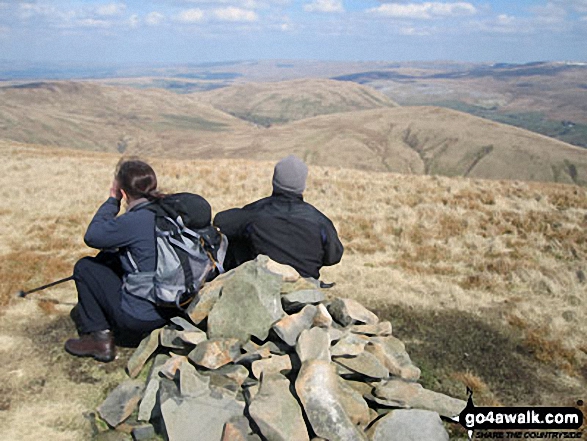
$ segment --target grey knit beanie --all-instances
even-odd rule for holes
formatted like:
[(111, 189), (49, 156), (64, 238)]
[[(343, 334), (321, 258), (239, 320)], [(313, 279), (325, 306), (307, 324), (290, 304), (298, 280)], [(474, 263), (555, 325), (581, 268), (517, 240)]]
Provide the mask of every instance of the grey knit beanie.
[(290, 155), (279, 161), (275, 166), (273, 178), (273, 191), (285, 191), (301, 195), (304, 191), (306, 186), (306, 181), (308, 173), (308, 169), (305, 163), (297, 157), (293, 155)]

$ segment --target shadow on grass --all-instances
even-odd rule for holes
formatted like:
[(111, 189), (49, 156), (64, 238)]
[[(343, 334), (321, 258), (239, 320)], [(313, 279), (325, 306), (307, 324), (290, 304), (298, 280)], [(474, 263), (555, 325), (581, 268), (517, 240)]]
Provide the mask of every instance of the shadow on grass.
[(392, 305), (373, 309), (380, 318), (391, 321), (394, 335), (406, 343), (406, 349), (413, 361), (422, 371), (421, 383), (427, 388), (461, 398), (466, 400), (466, 385), (454, 378), (455, 373), (470, 373), (481, 379), (500, 402), (505, 406), (524, 405), (559, 405), (563, 403), (543, 403), (544, 397), (552, 395), (574, 397), (578, 391), (568, 390), (556, 380), (555, 369), (538, 361), (523, 343), (522, 336), (496, 319), (490, 324), (490, 318), (484, 320), (470, 314), (455, 310), (437, 311), (421, 311), (407, 307)]

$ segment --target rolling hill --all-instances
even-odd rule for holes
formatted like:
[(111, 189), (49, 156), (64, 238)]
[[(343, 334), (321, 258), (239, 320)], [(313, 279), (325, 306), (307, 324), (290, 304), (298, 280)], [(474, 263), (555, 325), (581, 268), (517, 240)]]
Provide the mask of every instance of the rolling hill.
[(234, 116), (265, 126), (299, 120), (320, 115), (386, 107), (393, 107), (398, 106), (386, 96), (370, 88), (350, 83), (321, 79), (304, 79), (298, 80), (269, 83), (250, 83), (240, 84), (203, 93), (199, 96), (215, 107)]
[[(179, 95), (156, 89), (141, 90), (98, 85), (93, 83), (67, 82), (34, 83), (0, 88), (0, 139), (30, 143), (141, 155), (201, 159), (223, 158), (276, 159), (293, 152), (304, 158), (310, 164), (377, 171), (500, 179), (532, 180), (587, 184), (587, 151), (544, 136), (449, 109), (434, 107), (396, 107), (372, 90), (356, 84), (321, 80), (275, 83), (265, 85), (247, 84), (213, 92)], [(265, 128), (213, 107), (212, 102), (236, 115), (254, 120), (271, 118), (289, 122)], [(364, 110), (364, 106), (377, 107)], [(341, 113), (327, 114), (336, 110)]]

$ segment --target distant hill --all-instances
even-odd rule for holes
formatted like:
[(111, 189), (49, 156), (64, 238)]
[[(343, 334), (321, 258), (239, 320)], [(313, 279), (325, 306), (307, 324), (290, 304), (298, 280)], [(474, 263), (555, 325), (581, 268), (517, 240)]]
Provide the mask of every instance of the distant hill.
[(394, 107), (398, 105), (381, 93), (367, 87), (352, 83), (321, 79), (305, 79), (270, 83), (245, 83), (201, 93), (200, 97), (222, 111), (243, 119), (263, 126), (299, 120), (319, 115), (346, 112), (385, 107)]
[[(401, 173), (562, 182), (587, 185), (587, 151), (544, 136), (449, 109), (434, 107), (393, 107), (393, 103), (380, 98), (376, 91), (351, 83), (324, 81), (295, 81), (265, 85), (249, 84), (212, 93), (176, 94), (164, 90), (122, 88), (82, 82), (43, 82), (0, 88), (0, 139), (45, 145), (73, 147), (80, 149), (166, 157), (199, 159), (232, 158), (274, 160), (294, 152), (311, 164)], [(232, 109), (244, 109), (248, 101), (257, 117), (274, 115), (284, 119), (302, 119), (265, 128), (238, 118), (216, 108), (204, 100), (230, 103), (231, 95), (235, 102)], [(315, 113), (332, 111), (336, 108), (340, 113), (308, 117)], [(350, 110), (362, 106), (375, 106), (379, 103), (378, 109)]]
[(500, 179), (532, 180), (587, 184), (587, 151), (553, 139), (521, 129), (487, 120), (449, 109), (434, 107), (399, 107), (316, 117), (260, 132), (250, 144), (231, 153), (240, 157), (277, 158), (293, 151), (313, 164), (405, 173)]
[(179, 95), (156, 89), (143, 90), (106, 86), (83, 82), (37, 82), (16, 86), (0, 88), (0, 138), (16, 141), (103, 151), (114, 151), (125, 152), (128, 148), (138, 145), (144, 147), (155, 143), (157, 148), (168, 148), (169, 144), (164, 139), (190, 138), (191, 142), (205, 144), (219, 133), (247, 128), (248, 124), (214, 108), (189, 95)]

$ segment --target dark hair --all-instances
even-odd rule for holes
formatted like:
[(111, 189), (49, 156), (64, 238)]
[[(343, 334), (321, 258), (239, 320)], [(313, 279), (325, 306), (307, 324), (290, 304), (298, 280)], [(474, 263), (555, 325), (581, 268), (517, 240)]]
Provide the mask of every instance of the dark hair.
[(115, 176), (121, 189), (125, 191), (127, 195), (134, 199), (138, 199), (143, 197), (151, 200), (160, 198), (161, 194), (157, 189), (157, 177), (152, 167), (145, 162), (135, 159), (124, 159), (118, 163)]

